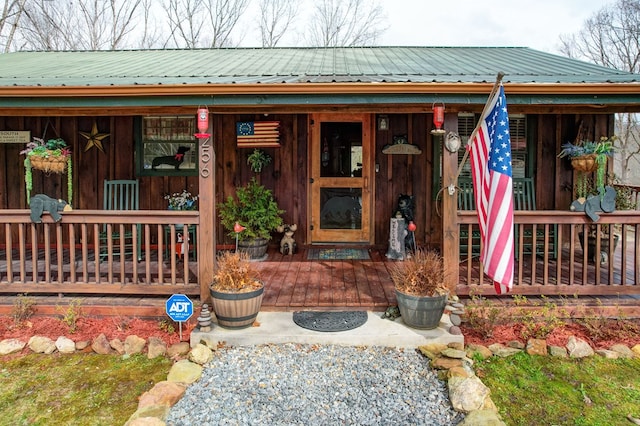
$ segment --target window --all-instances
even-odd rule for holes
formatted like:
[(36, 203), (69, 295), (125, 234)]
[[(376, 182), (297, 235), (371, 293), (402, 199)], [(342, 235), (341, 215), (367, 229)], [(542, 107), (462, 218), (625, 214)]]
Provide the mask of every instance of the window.
[[(528, 138), (527, 131), (527, 116), (520, 114), (509, 114), (509, 121), (512, 155), (512, 172), (514, 178), (518, 178), (533, 177), (534, 164), (533, 166), (534, 156), (532, 150), (534, 144), (526, 142)], [(457, 131), (463, 145), (458, 152), (458, 165), (462, 161), (465, 151), (465, 146), (479, 119), (479, 115), (471, 113), (458, 113), (458, 127)], [(435, 158), (439, 159), (434, 168), (434, 198), (442, 186), (442, 144), (437, 142), (434, 146), (435, 152)], [(460, 173), (459, 180), (471, 180), (471, 171), (469, 158), (468, 155)]]
[[(527, 175), (528, 170), (526, 166), (528, 158), (526, 131), (526, 117), (523, 115), (509, 115), (509, 123), (511, 143), (512, 159), (512, 170), (513, 178), (517, 178), (532, 177)], [(477, 118), (472, 114), (467, 113), (458, 115), (458, 132), (463, 142), (468, 140), (476, 124)], [(471, 179), (470, 162), (468, 156), (459, 177)], [(458, 164), (460, 164), (464, 155), (464, 149), (458, 150)]]
[(136, 149), (138, 175), (146, 176), (161, 175), (179, 175), (184, 176), (197, 174), (197, 161), (198, 145), (194, 135), (196, 131), (196, 116), (150, 116), (141, 118), (136, 123), (136, 133), (139, 137)]

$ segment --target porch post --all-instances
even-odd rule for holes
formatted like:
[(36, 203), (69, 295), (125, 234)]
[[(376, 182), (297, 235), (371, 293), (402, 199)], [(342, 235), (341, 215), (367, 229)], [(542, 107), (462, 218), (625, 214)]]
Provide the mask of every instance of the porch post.
[(215, 193), (215, 168), (216, 162), (213, 141), (213, 120), (209, 120), (208, 138), (199, 138), (199, 233), (197, 238), (198, 244), (198, 277), (200, 285), (200, 303), (208, 302), (210, 298), (209, 285), (212, 281), (214, 271), (216, 224)]
[[(457, 185), (455, 179), (458, 166), (458, 152), (452, 153), (442, 146), (442, 180), (444, 188), (442, 192), (442, 214), (443, 236), (442, 251), (445, 270), (451, 272), (447, 278), (449, 291), (454, 295), (459, 278), (459, 226), (457, 222), (457, 192), (450, 195), (447, 188), (450, 184)], [(445, 119), (444, 128), (450, 131), (456, 131), (458, 127), (457, 113), (445, 114)], [(439, 143), (443, 145), (443, 136), (438, 137), (433, 137), (433, 143)], [(466, 141), (462, 141), (463, 146), (459, 149), (465, 149)]]

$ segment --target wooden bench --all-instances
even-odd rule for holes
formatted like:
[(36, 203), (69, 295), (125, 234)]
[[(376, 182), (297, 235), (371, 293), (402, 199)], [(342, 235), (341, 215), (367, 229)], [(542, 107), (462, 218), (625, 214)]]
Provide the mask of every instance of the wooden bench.
[[(513, 178), (513, 188), (514, 210), (527, 211), (536, 210), (535, 186), (532, 178)], [(468, 179), (460, 179), (458, 183), (458, 210), (475, 210), (475, 203), (472, 180)], [(468, 228), (462, 228), (460, 231), (460, 252), (462, 256), (468, 253), (468, 245), (470, 240), (471, 246), (471, 252), (472, 256), (479, 256), (480, 252), (480, 232), (478, 226), (474, 224), (471, 236), (468, 235)], [(532, 228), (526, 227), (522, 235), (523, 241), (523, 250), (524, 254), (531, 254), (533, 247), (533, 235)], [(536, 229), (535, 242), (535, 247), (536, 255), (544, 255), (544, 229)], [(552, 248), (552, 255), (554, 259), (557, 258), (557, 247), (555, 240), (557, 225), (554, 225), (550, 231), (550, 238), (549, 242)], [(519, 234), (519, 227), (515, 225), (514, 230), (515, 255), (518, 255), (517, 250), (521, 236)]]

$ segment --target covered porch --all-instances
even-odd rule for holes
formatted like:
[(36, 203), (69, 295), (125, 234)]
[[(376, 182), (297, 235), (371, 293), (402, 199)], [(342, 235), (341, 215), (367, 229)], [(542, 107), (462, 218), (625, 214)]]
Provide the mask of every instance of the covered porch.
[[(31, 223), (28, 210), (2, 211), (6, 239), (0, 246), (0, 312), (9, 313), (16, 295), (25, 293), (38, 299), (39, 312), (55, 314), (55, 307), (78, 297), (89, 315), (164, 316), (165, 300), (173, 293), (188, 294), (198, 305), (208, 300), (208, 283), (200, 278), (203, 271), (214, 267), (213, 256), (207, 256), (199, 243), (206, 240), (200, 236), (185, 256), (178, 256), (176, 222), (201, 232), (199, 212), (145, 211), (123, 211), (114, 216), (101, 211), (65, 213), (61, 222), (55, 223), (45, 214), (43, 226)], [(578, 235), (587, 222), (583, 214), (562, 211), (516, 212), (515, 222), (523, 236), (532, 228), (543, 229), (542, 233), (532, 232), (534, 240), (520, 240), (516, 245), (515, 283), (512, 294), (523, 295), (535, 302), (542, 295), (557, 298), (563, 306), (600, 306), (614, 315), (640, 316), (639, 291), (640, 242), (636, 237), (640, 227), (636, 210), (602, 215), (599, 226), (614, 225), (619, 229), (620, 241), (605, 250), (605, 240), (595, 241), (601, 251), (606, 252), (606, 263), (599, 255), (596, 262), (582, 247)], [(273, 244), (265, 261), (254, 263), (266, 285), (262, 310), (283, 311), (307, 309), (383, 311), (397, 303), (388, 269), (396, 261), (386, 258), (386, 247), (368, 247), (369, 260), (309, 260), (308, 252), (313, 246), (304, 246), (292, 256), (282, 255)], [(452, 291), (463, 298), (482, 294), (507, 308), (514, 302), (510, 297), (494, 298), (493, 285), (482, 275), (480, 262), (467, 245), (469, 253), (460, 253), (460, 261), (451, 265), (455, 270)], [(135, 224), (142, 222), (142, 260), (137, 260), (135, 255), (126, 255), (120, 261), (118, 243), (101, 247), (89, 236), (108, 221), (113, 229), (136, 228)], [(459, 227), (467, 227), (478, 222), (473, 212), (461, 212), (456, 215)], [(553, 225), (559, 225), (553, 237), (558, 249), (554, 255), (550, 232)], [(459, 232), (446, 241), (460, 247)], [(106, 257), (101, 261), (99, 253), (106, 250)], [(157, 243), (151, 244), (151, 235), (156, 235)], [(537, 247), (535, 253), (525, 247)], [(169, 238), (163, 239), (167, 229)]]

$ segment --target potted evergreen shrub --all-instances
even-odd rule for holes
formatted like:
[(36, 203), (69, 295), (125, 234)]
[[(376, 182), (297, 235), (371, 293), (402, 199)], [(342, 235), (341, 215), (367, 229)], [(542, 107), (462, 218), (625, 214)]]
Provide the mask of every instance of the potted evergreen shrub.
[(393, 264), (390, 269), (390, 275), (395, 287), (396, 296), (402, 319), (410, 327), (422, 329), (432, 329), (438, 327), (445, 308), (449, 291), (446, 285), (447, 271), (445, 270), (443, 258), (438, 252), (430, 250), (416, 250), (410, 258), (404, 261)]
[[(238, 246), (239, 250), (247, 252), (253, 260), (266, 258), (266, 253), (271, 234), (279, 226), (284, 223), (281, 215), (285, 212), (279, 208), (271, 190), (258, 183), (254, 176), (245, 186), (237, 188), (235, 197), (229, 196), (224, 203), (217, 204), (222, 226), (228, 231), (228, 235), (234, 239), (238, 238)], [(245, 229), (236, 234), (236, 223)]]
[(264, 284), (259, 280), (258, 273), (253, 267), (246, 253), (224, 251), (216, 258), (217, 266), (210, 288), (212, 303), (212, 308), (216, 316), (219, 325), (226, 328), (238, 329), (251, 326), (255, 320), (260, 309), (264, 292)]

